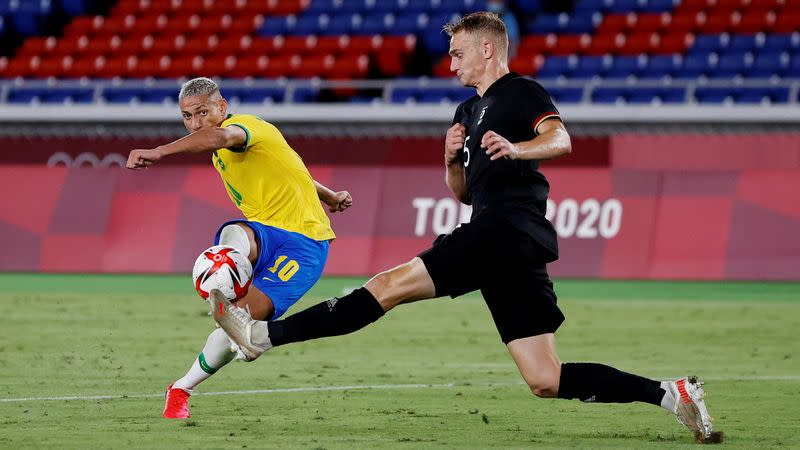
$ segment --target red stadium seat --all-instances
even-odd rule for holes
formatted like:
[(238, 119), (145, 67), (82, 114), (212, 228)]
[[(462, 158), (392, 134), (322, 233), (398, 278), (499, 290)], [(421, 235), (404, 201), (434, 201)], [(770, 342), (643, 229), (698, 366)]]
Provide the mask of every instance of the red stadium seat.
[(149, 56), (138, 59), (138, 65), (129, 72), (129, 76), (135, 78), (160, 77), (171, 67), (171, 57), (165, 55), (161, 56)]
[(713, 6), (713, 10), (715, 13), (724, 11), (729, 13), (735, 11), (745, 8), (750, 2), (750, 0), (716, 0), (716, 4)]
[(772, 32), (777, 33), (793, 33), (800, 30), (800, 9), (792, 11), (784, 11), (778, 14), (775, 22), (772, 28)]
[(682, 13), (673, 15), (670, 27), (670, 32), (684, 32), (684, 33), (701, 31), (706, 21), (706, 14), (701, 12), (697, 13), (692, 12), (688, 13)]
[(92, 35), (102, 28), (104, 23), (104, 16), (77, 16), (65, 27), (64, 36), (83, 35)]
[(198, 34), (219, 34), (226, 33), (232, 29), (233, 21), (233, 17), (229, 14), (225, 14), (221, 16), (209, 15), (202, 16), (200, 21), (193, 31)]
[(334, 59), (328, 75), (332, 79), (341, 79), (364, 78), (367, 74), (369, 67), (369, 57), (365, 54), (347, 54)]
[(636, 55), (644, 53), (648, 53), (657, 50), (660, 40), (660, 35), (656, 33), (643, 33), (639, 34), (632, 34), (625, 37), (624, 44), (619, 48), (619, 53), (625, 55)]
[(247, 32), (249, 33), (261, 27), (264, 21), (264, 16), (260, 14), (253, 15), (239, 15), (234, 17), (232, 24), (231, 29), (243, 32)]
[(598, 26), (595, 31), (595, 33), (604, 34), (614, 34), (627, 31), (635, 26), (638, 21), (638, 16), (634, 13), (627, 14), (607, 14), (603, 17), (603, 21)]
[(383, 37), (379, 35), (372, 36), (350, 36), (349, 50), (356, 53), (372, 53), (382, 46), (383, 41)]
[(196, 56), (180, 56), (171, 59), (171, 63), (160, 73), (160, 76), (169, 78), (190, 77), (202, 76), (205, 75), (204, 66), (205, 61), (202, 56), (194, 55)]
[(707, 10), (714, 4), (716, 0), (682, 0), (680, 4), (675, 8), (675, 13), (685, 13), (689, 12), (694, 13)]
[(30, 37), (24, 41), (21, 47), (14, 53), (19, 57), (29, 57), (36, 56), (45, 57), (54, 50), (57, 45), (58, 40), (54, 37)]
[(185, 48), (187, 39), (184, 35), (180, 34), (174, 35), (159, 36), (155, 37), (152, 49), (152, 54), (156, 55), (169, 54), (178, 54)]
[(753, 34), (761, 32), (767, 32), (772, 29), (776, 21), (776, 14), (772, 11), (751, 11), (743, 13), (741, 20), (738, 24), (732, 26), (730, 30), (734, 33), (747, 34)]
[(65, 66), (72, 63), (72, 58), (68, 56), (53, 56), (39, 60), (41, 61), (37, 66), (32, 68), (31, 76), (36, 78), (59, 77), (64, 74)]
[[(511, 70), (522, 75), (532, 76), (536, 74), (545, 59), (540, 55), (527, 54), (522, 56), (519, 55), (510, 61), (509, 66)], [(445, 76), (452, 76), (448, 69), (448, 74)]]
[(622, 32), (613, 34), (595, 35), (592, 40), (591, 45), (586, 49), (586, 53), (591, 55), (600, 56), (607, 54), (615, 54), (619, 52), (621, 47), (625, 44), (625, 36)]
[(87, 51), (90, 53), (98, 55), (112, 55), (121, 48), (122, 42), (122, 38), (116, 34), (111, 36), (97, 36), (92, 38)]
[(634, 28), (636, 32), (660, 32), (665, 29), (668, 29), (672, 21), (672, 15), (669, 13), (656, 13), (652, 14), (639, 14), (637, 22), (635, 28)]
[(187, 39), (185, 47), (183, 48), (181, 52), (187, 55), (205, 55), (216, 51), (220, 40), (217, 35), (205, 35), (201, 34)]
[(286, 36), (283, 41), (281, 48), (281, 52), (288, 54), (302, 54), (314, 50), (318, 39), (314, 36)]
[(540, 35), (527, 35), (522, 37), (517, 49), (517, 55), (526, 57), (541, 54), (550, 54), (553, 49), (558, 43), (558, 38), (555, 34)]
[(230, 54), (226, 55), (216, 55), (210, 56), (205, 62), (205, 68), (206, 76), (215, 77), (236, 77), (240, 76), (237, 64), (237, 59), (235, 55)]
[(63, 74), (65, 78), (95, 77), (96, 72), (95, 63), (96, 57), (88, 56), (77, 58), (75, 58), (67, 68), (66, 66)]
[(577, 35), (572, 35), (566, 34), (558, 37), (556, 44), (551, 50), (551, 54), (565, 56), (563, 55), (580, 54), (587, 50), (590, 46), (592, 41), (592, 36), (587, 34)]
[(733, 12), (725, 11), (725, 12), (710, 14), (707, 19), (701, 31), (706, 34), (718, 34), (727, 32), (740, 22), (742, 16), (737, 12)]
[(253, 38), (248, 34), (228, 34), (219, 43), (216, 51), (222, 54), (238, 54), (248, 51), (252, 44)]
[(264, 71), (257, 75), (269, 78), (288, 77), (293, 77), (300, 64), (300, 57), (296, 55), (285, 55), (277, 55), (268, 59), (268, 63)]
[(236, 66), (236, 77), (263, 77), (270, 62), (270, 58), (264, 55), (250, 54), (243, 55), (237, 59)]
[(660, 54), (669, 54), (684, 53), (688, 47), (692, 45), (694, 39), (692, 34), (681, 32), (671, 32), (661, 36), (659, 46), (653, 50), (653, 53)]
[(303, 56), (295, 70), (294, 75), (299, 78), (327, 77), (334, 64), (334, 58), (332, 54), (311, 53)]
[(167, 27), (169, 23), (168, 15), (160, 14), (149, 14), (147, 15), (139, 16), (136, 21), (129, 33), (144, 35), (151, 34), (157, 34), (163, 32)]
[(26, 78), (30, 76), (33, 71), (34, 67), (36, 67), (40, 64), (41, 58), (37, 56), (25, 56), (14, 58), (7, 62), (5, 69), (0, 74), (1, 77), (10, 78), (22, 77)]
[(321, 36), (317, 38), (315, 48), (314, 46), (314, 51), (324, 53), (339, 54), (337, 53), (345, 52), (349, 49), (351, 38), (346, 35), (341, 35), (339, 36)]

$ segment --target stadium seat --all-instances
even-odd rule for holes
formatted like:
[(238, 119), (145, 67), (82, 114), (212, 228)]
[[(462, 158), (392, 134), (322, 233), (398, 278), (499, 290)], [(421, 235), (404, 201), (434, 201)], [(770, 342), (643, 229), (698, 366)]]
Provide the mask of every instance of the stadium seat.
[(609, 79), (622, 78), (627, 78), (631, 76), (638, 76), (643, 68), (646, 66), (646, 58), (635, 56), (616, 56), (604, 76)]

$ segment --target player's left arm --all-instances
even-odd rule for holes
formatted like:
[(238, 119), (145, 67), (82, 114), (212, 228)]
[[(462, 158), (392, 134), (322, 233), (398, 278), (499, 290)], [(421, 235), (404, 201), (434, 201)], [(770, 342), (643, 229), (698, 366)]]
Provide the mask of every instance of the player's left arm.
[(351, 206), (352, 206), (352, 198), (349, 192), (345, 190), (336, 192), (325, 186), (315, 180), (313, 180), (319, 199), (328, 206), (330, 212), (336, 212), (343, 211)]
[(491, 160), (496, 160), (500, 158), (527, 160), (545, 160), (554, 159), (571, 153), (571, 139), (564, 125), (559, 119), (554, 117), (538, 124), (536, 131), (538, 135), (532, 140), (515, 143), (511, 143), (508, 139), (490, 130), (483, 135), (481, 145), (485, 149)]
[(196, 153), (209, 152), (224, 148), (240, 148), (247, 144), (248, 136), (244, 129), (238, 126), (228, 126), (226, 127), (214, 127), (204, 128), (172, 142), (152, 149), (136, 149), (131, 151), (127, 163), (127, 168), (132, 169), (146, 168), (171, 155), (186, 153)]

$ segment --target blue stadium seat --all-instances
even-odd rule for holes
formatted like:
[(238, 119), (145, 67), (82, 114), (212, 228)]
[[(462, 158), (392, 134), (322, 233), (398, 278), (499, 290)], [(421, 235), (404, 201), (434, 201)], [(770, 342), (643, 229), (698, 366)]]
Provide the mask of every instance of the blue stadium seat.
[(391, 30), (391, 34), (415, 34), (427, 25), (428, 21), (427, 14), (399, 14), (395, 16), (395, 23)]
[(516, 3), (519, 9), (528, 14), (537, 14), (541, 13), (542, 9), (542, 0), (517, 0)]
[(421, 103), (440, 103), (444, 101), (450, 101), (449, 96), (450, 92), (450, 88), (425, 88), (418, 91), (416, 95), (417, 100)]
[(437, 57), (446, 54), (449, 50), (449, 41), (446, 34), (441, 29), (441, 27), (437, 27), (433, 28), (428, 28), (422, 33), (421, 38), (422, 44), (432, 56)]
[(406, 0), (406, 2), (403, 6), (401, 11), (408, 13), (418, 13), (416, 14), (427, 12), (431, 9), (431, 0)]
[(555, 78), (561, 76), (569, 76), (578, 64), (577, 58), (565, 56), (548, 56), (545, 60), (542, 66), (537, 73), (537, 78)]
[(661, 88), (645, 87), (639, 87), (637, 88), (632, 88), (627, 90), (626, 97), (627, 103), (636, 104), (650, 104), (657, 100), (660, 100)]
[(579, 14), (601, 12), (605, 11), (606, 7), (606, 0), (577, 0), (574, 9), (575, 13)]
[(671, 76), (681, 70), (683, 57), (677, 56), (655, 55), (648, 58), (645, 66), (640, 72), (639, 77), (649, 79), (661, 78), (665, 76)]
[[(301, 87), (295, 89), (292, 96), (292, 101), (295, 103), (311, 103), (316, 101), (320, 91), (316, 88), (310, 87)], [(274, 100), (277, 102), (278, 100)]]
[(644, 2), (639, 4), (638, 11), (646, 13), (672, 12), (675, 7), (680, 2), (675, 0), (645, 0)]
[(309, 6), (304, 12), (318, 14), (322, 13), (326, 13), (328, 14), (338, 12), (342, 6), (342, 2), (339, 0), (312, 0)]
[(460, 103), (476, 95), (475, 89), (471, 88), (452, 88), (449, 93), (448, 96), (452, 102), (456, 103)]
[(64, 12), (71, 16), (78, 16), (86, 14), (89, 9), (89, 5), (87, 0), (61, 0), (61, 7), (63, 8)]
[(604, 76), (607, 78), (614, 79), (626, 78), (630, 76), (638, 76), (643, 68), (646, 66), (645, 59), (637, 56), (618, 56), (614, 58), (610, 68), (606, 71)]
[(757, 47), (758, 40), (756, 35), (733, 35), (730, 39), (728, 45), (728, 49), (732, 50), (751, 51)]
[(764, 50), (777, 51), (785, 51), (793, 48), (793, 35), (789, 34), (767, 34), (764, 45)]
[(289, 16), (284, 17), (280, 16), (266, 17), (258, 31), (258, 35), (263, 36), (268, 36), (268, 37), (286, 34), (294, 26), (296, 19)]
[(555, 87), (548, 90), (553, 100), (558, 103), (578, 103), (582, 102), (583, 98), (583, 88), (559, 87)]
[(127, 104), (137, 99), (143, 88), (108, 87), (103, 90), (101, 95), (107, 103), (123, 104)]
[(34, 88), (27, 88), (22, 87), (18, 88), (13, 88), (9, 90), (7, 98), (7, 103), (18, 104), (27, 104), (38, 100), (45, 90), (46, 89)]
[(362, 22), (357, 34), (368, 35), (387, 34), (391, 27), (390, 25), (394, 22), (394, 15), (390, 13), (370, 13), (362, 17)]
[(729, 39), (725, 34), (711, 35), (700, 34), (702, 35), (696, 35), (693, 46), (688, 49), (688, 54), (704, 54), (706, 55), (713, 52), (717, 52), (728, 47)]
[(237, 87), (225, 89), (225, 94), (229, 100), (234, 100), (234, 99), (242, 103), (251, 103), (260, 104), (269, 101), (277, 103), (282, 102), (284, 98), (285, 90), (280, 87), (255, 87), (249, 86), (239, 88)]
[(735, 89), (731, 88), (705, 87), (695, 89), (695, 98), (700, 103), (720, 104), (730, 99), (732, 100), (734, 95)]
[(174, 88), (149, 87), (141, 89), (138, 95), (138, 98), (141, 103), (162, 103), (167, 102), (178, 103), (178, 96), (179, 92)]
[(486, 0), (442, 0), (440, 10), (450, 12), (468, 13), (470, 12), (486, 10)]
[(401, 87), (399, 88), (394, 88), (391, 93), (390, 99), (391, 103), (405, 103), (411, 101), (416, 101), (416, 96), (418, 89), (414, 87)]
[(784, 73), (783, 72), (784, 77), (791, 78), (800, 78), (800, 57), (797, 57), (796, 53), (791, 59), (791, 61), (789, 65), (786, 69)]
[(289, 24), (286, 28), (286, 34), (302, 36), (317, 34), (323, 29), (323, 25), (328, 26), (332, 18), (337, 16), (329, 16), (326, 14), (305, 13), (297, 16), (296, 21), (293, 25)]
[(736, 75), (745, 74), (749, 69), (752, 64), (753, 60), (752, 56), (747, 53), (740, 53), (726, 53), (721, 56), (715, 69), (710, 74), (712, 77), (729, 78)]
[(565, 26), (559, 31), (569, 34), (575, 34), (592, 33), (596, 26), (594, 14), (576, 14), (571, 16), (570, 16)]
[(660, 92), (660, 96), (662, 103), (682, 104), (686, 102), (686, 89), (679, 87), (668, 87), (666, 88), (662, 88)]
[(85, 104), (93, 102), (94, 89), (87, 87), (85, 88), (52, 88), (44, 90), (39, 97), (39, 100), (43, 103), (63, 103), (68, 102)]
[(337, 12), (351, 14), (356, 13), (360, 13), (368, 10), (368, 2), (364, 0), (341, 0), (340, 8)]
[(633, 12), (637, 10), (639, 6), (639, 0), (614, 0), (609, 3), (606, 11), (613, 13), (624, 13)]
[(591, 97), (592, 103), (611, 104), (625, 101), (626, 88), (608, 87), (601, 87), (593, 90)]
[(708, 72), (713, 69), (715, 65), (711, 57), (704, 55), (688, 55), (684, 58), (682, 67), (678, 71), (673, 74), (674, 77), (684, 79), (693, 79), (706, 74)]
[(359, 28), (362, 21), (361, 16), (358, 14), (343, 13), (330, 16), (326, 27), (320, 26), (321, 34), (330, 35), (344, 35), (349, 34)]
[(559, 33), (567, 23), (569, 19), (566, 14), (551, 14), (543, 13), (537, 15), (533, 21), (528, 23), (528, 29), (531, 33), (536, 34)]
[(769, 51), (771, 52), (762, 52), (757, 55), (748, 73), (748, 77), (769, 77), (775, 75), (781, 75), (788, 66), (789, 64), (789, 57), (787, 53), (777, 52)]
[(744, 87), (746, 88), (741, 88), (735, 92), (734, 96), (737, 103), (752, 103), (759, 104), (764, 102), (775, 103), (787, 103), (789, 98), (789, 88), (774, 87), (766, 88), (754, 88)]
[(585, 79), (591, 78), (597, 76), (602, 76), (610, 64), (610, 60), (601, 56), (583, 56), (580, 57), (576, 66), (570, 75), (570, 78)]

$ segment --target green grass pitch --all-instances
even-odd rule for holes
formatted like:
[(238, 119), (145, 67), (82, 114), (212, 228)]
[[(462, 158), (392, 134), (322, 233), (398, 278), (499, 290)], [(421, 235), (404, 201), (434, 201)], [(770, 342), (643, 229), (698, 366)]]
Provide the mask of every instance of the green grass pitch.
[[(693, 438), (664, 410), (646, 404), (614, 405), (538, 399), (530, 395), (496, 333), (485, 305), (478, 296), (427, 301), (399, 307), (375, 324), (351, 335), (276, 348), (253, 363), (232, 363), (199, 387), (191, 402), (193, 418), (186, 420), (162, 420), (163, 388), (184, 373), (202, 347), (212, 326), (205, 304), (194, 294), (188, 276), (124, 276), (0, 274), (2, 319), (0, 323), (0, 448), (137, 448), (420, 449), (608, 447), (693, 447)], [(717, 429), (726, 432), (726, 448), (800, 447), (800, 283), (627, 282), (558, 280), (555, 285), (567, 320), (558, 333), (558, 350), (563, 361), (596, 361), (654, 378), (696, 374), (707, 381), (707, 401)], [(329, 278), (323, 280), (293, 311), (360, 285), (362, 279)]]

